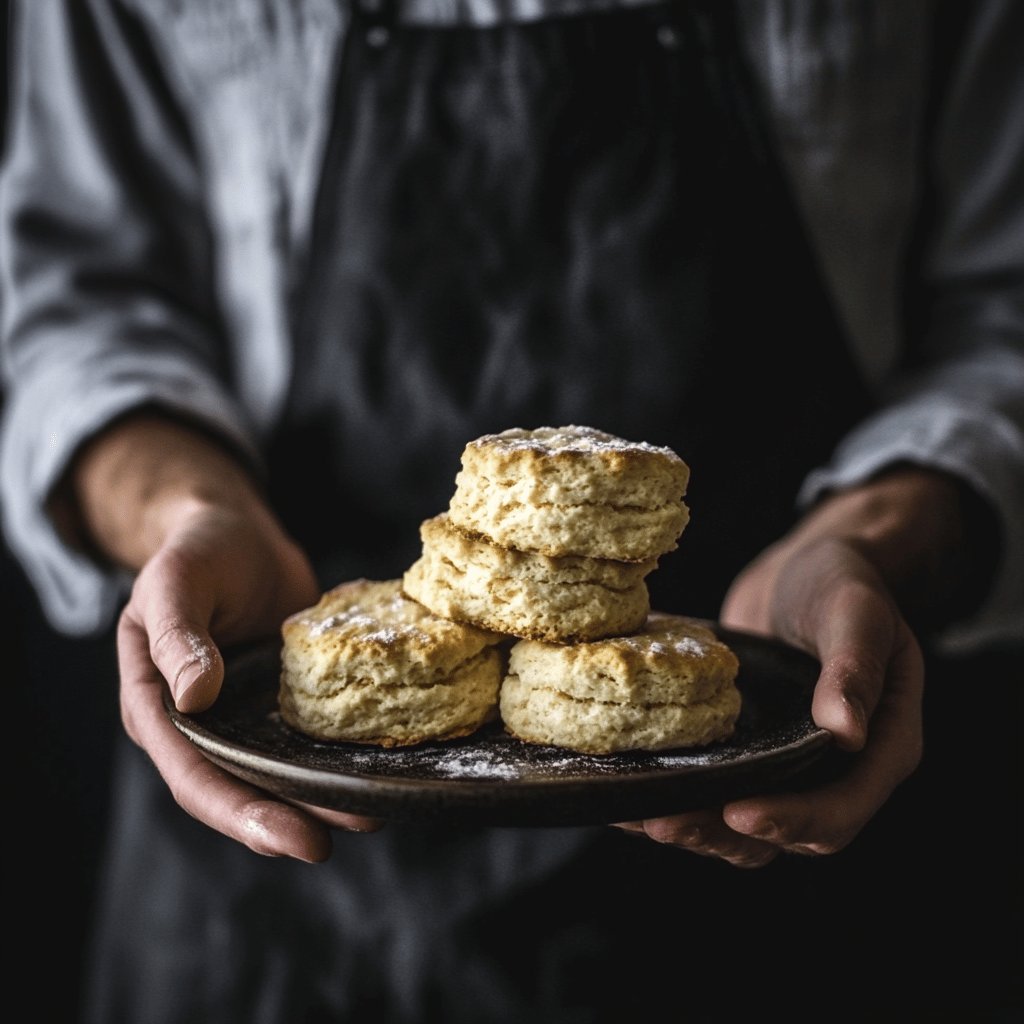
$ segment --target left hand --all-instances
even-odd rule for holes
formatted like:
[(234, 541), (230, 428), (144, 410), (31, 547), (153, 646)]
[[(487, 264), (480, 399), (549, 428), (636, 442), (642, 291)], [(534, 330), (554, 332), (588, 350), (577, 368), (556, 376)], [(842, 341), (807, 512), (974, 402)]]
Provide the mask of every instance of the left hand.
[(832, 854), (846, 847), (867, 824), (895, 789), (916, 770), (922, 755), (922, 707), (924, 672), (922, 652), (886, 581), (886, 563), (848, 531), (812, 528), (801, 529), (764, 552), (737, 577), (722, 607), (723, 625), (780, 638), (816, 656), (822, 665), (812, 699), (812, 716), (817, 725), (830, 731), (839, 750), (855, 753), (845, 774), (817, 788), (741, 799), (719, 807), (637, 822), (619, 823), (618, 827), (685, 850), (725, 860), (739, 867), (761, 867), (785, 852), (800, 854)]

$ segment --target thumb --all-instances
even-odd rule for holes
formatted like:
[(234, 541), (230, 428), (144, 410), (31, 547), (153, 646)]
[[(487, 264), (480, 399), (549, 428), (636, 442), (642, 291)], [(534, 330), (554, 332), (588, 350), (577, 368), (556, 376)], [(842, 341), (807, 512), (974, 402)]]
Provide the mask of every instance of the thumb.
[(149, 650), (153, 663), (167, 682), (178, 710), (185, 713), (195, 713), (209, 708), (219, 694), (224, 675), (223, 658), (206, 627), (191, 617), (175, 615), (158, 619), (159, 625), (155, 631), (146, 629), (150, 637)]
[(150, 561), (141, 571), (136, 579), (126, 613), (136, 624), (147, 644), (150, 659), (167, 684), (178, 710), (186, 714), (207, 710), (219, 694), (224, 675), (223, 659), (209, 632), (213, 614), (213, 594), (203, 582), (195, 566), (162, 553)]

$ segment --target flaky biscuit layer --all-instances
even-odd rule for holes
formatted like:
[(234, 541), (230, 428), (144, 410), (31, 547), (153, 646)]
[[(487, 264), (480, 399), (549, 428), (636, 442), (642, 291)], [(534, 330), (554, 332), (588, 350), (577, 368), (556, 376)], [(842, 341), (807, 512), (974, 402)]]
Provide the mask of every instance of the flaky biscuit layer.
[(690, 704), (621, 704), (572, 698), (560, 690), (526, 683), (516, 675), (507, 675), (500, 690), (500, 714), (507, 732), (525, 742), (555, 746), (577, 752), (599, 755), (634, 750), (665, 750), (704, 746), (731, 737), (741, 708), (739, 692), (728, 687), (705, 702)]
[(437, 614), (510, 635), (553, 641), (588, 640), (633, 632), (642, 625), (650, 608), (645, 578), (656, 566), (656, 559), (627, 563), (572, 556), (554, 558), (500, 547), (479, 536), (469, 535), (453, 527), (446, 512), (421, 523), (422, 555), (403, 576), (404, 592)]
[(523, 639), (512, 646), (500, 696), (500, 714), (509, 732), (525, 741), (555, 745), (582, 752), (601, 753), (632, 749), (663, 749), (702, 745), (731, 736), (741, 708), (741, 696), (735, 682), (739, 667), (738, 657), (702, 620), (652, 611), (642, 629), (630, 637), (618, 636), (589, 643), (553, 644)]

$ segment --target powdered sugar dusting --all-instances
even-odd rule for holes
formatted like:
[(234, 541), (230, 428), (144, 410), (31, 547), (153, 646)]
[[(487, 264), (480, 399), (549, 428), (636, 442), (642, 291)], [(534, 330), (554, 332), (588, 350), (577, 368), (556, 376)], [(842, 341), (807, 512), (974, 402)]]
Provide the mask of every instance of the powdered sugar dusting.
[(435, 769), (438, 775), (449, 778), (488, 778), (509, 779), (518, 777), (520, 769), (486, 750), (469, 750), (451, 751), (435, 762)]
[(656, 656), (669, 656), (673, 653), (690, 658), (699, 658), (705, 656), (710, 650), (707, 642), (698, 637), (684, 634), (676, 636), (666, 633), (660, 634), (663, 639), (656, 639), (646, 632), (633, 635), (614, 638), (608, 641), (618, 646), (630, 648), (642, 654), (648, 654)]
[[(430, 636), (414, 622), (390, 622), (379, 616), (367, 612), (357, 606), (345, 611), (331, 614), (322, 618), (308, 617), (304, 620), (310, 637), (320, 637), (331, 632), (336, 632), (349, 636), (358, 636), (361, 640), (386, 646), (395, 645), (400, 639), (422, 643), (431, 643)], [(401, 619), (401, 615), (387, 616)]]
[(614, 776), (626, 771), (686, 768), (698, 764), (712, 764), (720, 756), (713, 750), (683, 750), (661, 753), (630, 751), (615, 755), (589, 755), (542, 745), (530, 745), (506, 738), (499, 742), (419, 746), (386, 750), (371, 746), (364, 749), (346, 745), (344, 754), (347, 770), (379, 777), (413, 777), (451, 780), (504, 781), (555, 780), (580, 777), (581, 773), (591, 776)]
[(184, 630), (183, 635), (193, 657), (204, 672), (212, 666), (213, 660), (209, 639), (192, 630)]
[(476, 746), (458, 746), (449, 748), (422, 747), (386, 751), (370, 748), (365, 751), (350, 751), (347, 757), (352, 770), (379, 774), (383, 771), (400, 774), (410, 769), (421, 771), (428, 767), (431, 776), (449, 779), (483, 779), (506, 780), (518, 778), (522, 773), (522, 765), (506, 757), (502, 750)]
[(709, 765), (721, 761), (721, 755), (717, 747), (709, 751), (701, 751), (697, 749), (688, 749), (684, 752), (647, 755), (647, 763), (651, 768), (670, 769), (688, 768), (696, 765)]
[(589, 454), (612, 451), (627, 452), (646, 452), (673, 459), (680, 458), (672, 449), (640, 441), (631, 441), (588, 426), (568, 425), (560, 427), (541, 427), (533, 429), (511, 428), (500, 433), (484, 435), (469, 443), (474, 447), (497, 445), (509, 451), (523, 451), (530, 450), (543, 453), (570, 452)]

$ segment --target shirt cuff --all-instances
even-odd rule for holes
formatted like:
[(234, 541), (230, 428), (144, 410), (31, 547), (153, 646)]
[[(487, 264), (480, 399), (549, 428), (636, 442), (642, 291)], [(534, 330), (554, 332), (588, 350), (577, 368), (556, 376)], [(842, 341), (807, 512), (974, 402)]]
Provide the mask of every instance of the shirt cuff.
[(988, 409), (983, 412), (973, 407), (959, 406), (946, 396), (932, 396), (907, 406), (886, 410), (866, 421), (839, 445), (830, 464), (813, 471), (805, 480), (797, 499), (804, 510), (829, 491), (856, 486), (892, 464), (907, 462), (946, 471), (970, 484), (995, 509), (1001, 528), (1000, 557), (995, 577), (980, 609), (968, 619), (951, 625), (935, 639), (940, 648), (950, 653), (1024, 641), (1024, 440), (1015, 424)]
[(71, 635), (91, 635), (110, 627), (130, 586), (130, 574), (100, 563), (66, 543), (47, 513), (47, 503), (78, 449), (95, 434), (124, 414), (143, 407), (157, 407), (188, 419), (220, 436), (259, 474), (263, 466), (242, 409), (208, 372), (177, 353), (148, 352), (137, 354), (120, 353), (72, 367), (54, 365), (37, 373), (7, 394), (0, 443), (0, 493), (6, 542), (35, 588), (48, 621), (59, 631)]

